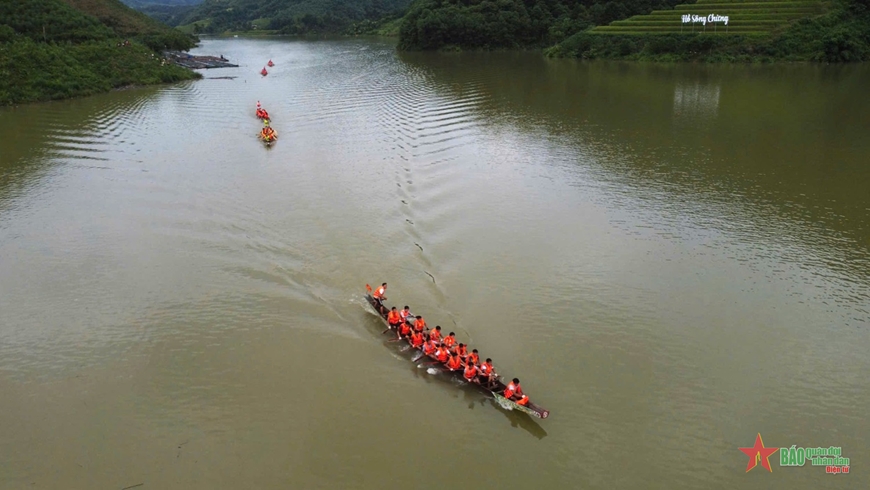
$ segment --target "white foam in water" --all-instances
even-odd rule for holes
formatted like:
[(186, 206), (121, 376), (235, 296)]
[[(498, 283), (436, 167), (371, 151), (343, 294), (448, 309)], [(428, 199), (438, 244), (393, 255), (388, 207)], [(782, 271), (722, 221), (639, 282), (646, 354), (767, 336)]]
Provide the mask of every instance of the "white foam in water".
[(498, 404), (503, 408), (507, 410), (513, 410), (513, 409), (512, 405), (508, 404), (504, 399), (496, 397), (495, 399)]
[(434, 375), (438, 373), (438, 370), (430, 367), (427, 371), (428, 374)]

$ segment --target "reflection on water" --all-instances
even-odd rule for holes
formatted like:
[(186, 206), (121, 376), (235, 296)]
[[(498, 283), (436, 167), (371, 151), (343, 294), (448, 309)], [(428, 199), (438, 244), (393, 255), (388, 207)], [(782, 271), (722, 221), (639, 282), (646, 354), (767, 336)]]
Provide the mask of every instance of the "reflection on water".
[(513, 428), (519, 428), (527, 432), (534, 437), (539, 440), (546, 438), (548, 434), (544, 428), (529, 415), (504, 408), (493, 399), (489, 399), (489, 404), (495, 408), (507, 418)]
[(674, 93), (674, 117), (676, 121), (686, 120), (690, 120), (696, 123), (701, 123), (708, 122), (716, 117), (718, 113), (721, 86), (717, 85), (708, 85), (697, 82), (693, 84), (683, 83), (679, 83), (675, 86)]

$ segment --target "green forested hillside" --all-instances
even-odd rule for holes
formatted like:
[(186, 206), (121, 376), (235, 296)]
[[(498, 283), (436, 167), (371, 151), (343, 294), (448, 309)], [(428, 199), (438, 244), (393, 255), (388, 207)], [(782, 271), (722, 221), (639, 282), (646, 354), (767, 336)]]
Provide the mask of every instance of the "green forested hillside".
[(118, 0), (62, 0), (66, 3), (80, 11), (96, 18), (103, 24), (111, 28), (118, 37), (125, 38), (137, 38), (154, 50), (167, 49), (175, 49), (179, 50), (188, 49), (194, 45), (192, 38), (153, 19), (143, 13), (134, 10), (125, 5)]
[(176, 20), (179, 25), (197, 24), (197, 32), (218, 33), (229, 31), (246, 31), (256, 28), (276, 31), (286, 34), (296, 34), (342, 32), (355, 23), (367, 20), (371, 21), (403, 12), (413, 0), (207, 0), (195, 7), (186, 15)]
[[(741, 10), (730, 11), (729, 29), (707, 27), (702, 33), (698, 26), (693, 33), (687, 28), (683, 34), (672, 27), (680, 21), (674, 16), (666, 29), (655, 22), (639, 21), (637, 28), (630, 22), (612, 24), (607, 28), (599, 28), (574, 35), (548, 50), (549, 56), (564, 57), (666, 61), (778, 61), (850, 62), (870, 60), (870, 0), (836, 0), (824, 3), (823, 8), (814, 11), (806, 7), (796, 7), (777, 1), (777, 7), (755, 0), (754, 3), (737, 3)], [(757, 9), (762, 13), (751, 14), (748, 9), (753, 5), (770, 7)], [(773, 25), (758, 28), (760, 16)], [(729, 12), (720, 5), (717, 11)]]
[(399, 49), (420, 50), (451, 48), (513, 48), (549, 46), (591, 26), (602, 24), (658, 9), (670, 8), (681, 2), (677, 0), (485, 0), (418, 0), (413, 5), (404, 19), (400, 29)]
[(153, 50), (162, 48), (189, 49), (193, 44), (193, 40), (134, 11), (114, 0), (28, 0), (24, 2), (0, 1), (0, 105), (65, 98), (96, 93), (131, 84), (149, 84), (174, 81), (194, 77), (194, 73), (172, 65), (163, 65)]
[(203, 2), (203, 0), (122, 0), (123, 3), (132, 8), (139, 9), (152, 6), (191, 6), (199, 4)]
[(122, 0), (124, 4), (141, 12), (158, 21), (171, 26), (177, 26), (183, 21), (192, 10), (195, 5), (201, 4), (204, 0)]

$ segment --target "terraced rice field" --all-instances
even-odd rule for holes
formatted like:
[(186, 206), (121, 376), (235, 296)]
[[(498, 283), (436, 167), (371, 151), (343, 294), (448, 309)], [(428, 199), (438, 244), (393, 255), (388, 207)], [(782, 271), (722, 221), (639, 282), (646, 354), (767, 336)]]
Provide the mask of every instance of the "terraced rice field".
[[(827, 7), (827, 2), (816, 0), (780, 1), (752, 0), (748, 1), (734, 0), (698, 0), (698, 3), (678, 5), (672, 10), (658, 10), (646, 15), (635, 16), (625, 20), (613, 22), (609, 25), (596, 27), (590, 32), (602, 34), (663, 34), (700, 33), (721, 35), (730, 34), (768, 34), (772, 30), (802, 18), (818, 15), (824, 12)], [(712, 15), (719, 16), (718, 21), (713, 22)], [(727, 23), (723, 20), (727, 16)]]

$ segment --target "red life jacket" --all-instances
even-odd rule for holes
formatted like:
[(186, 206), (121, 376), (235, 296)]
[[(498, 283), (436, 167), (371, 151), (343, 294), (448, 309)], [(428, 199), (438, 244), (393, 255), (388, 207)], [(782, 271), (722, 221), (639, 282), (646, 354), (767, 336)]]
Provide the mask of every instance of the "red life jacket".
[(443, 339), (443, 343), (448, 347), (452, 347), (454, 345), (455, 341), (455, 337), (449, 335)]
[(380, 286), (374, 291), (373, 296), (376, 299), (380, 299), (384, 296), (385, 292), (385, 288), (384, 286)]
[(432, 340), (438, 341), (440, 338), (441, 333), (437, 330), (433, 330), (429, 332), (429, 338)]
[(477, 368), (472, 364), (468, 363), (465, 369), (463, 374), (466, 379), (468, 380), (472, 380), (477, 374)]
[(492, 372), (493, 368), (491, 364), (485, 363), (480, 366), (480, 370), (482, 375), (490, 375)]
[(423, 346), (423, 353), (428, 356), (432, 354), (435, 350), (434, 344), (430, 342), (426, 342)]
[(505, 398), (509, 399), (513, 398), (512, 397), (516, 392), (516, 384), (515, 386), (513, 382), (510, 382), (507, 386), (503, 393)]
[(436, 353), (436, 359), (442, 363), (447, 361), (448, 357), (448, 353), (447, 349), (443, 347), (439, 347)]
[(416, 331), (421, 332), (425, 329), (426, 325), (425, 320), (421, 317), (420, 319), (415, 321), (415, 323), (414, 327)]
[(401, 320), (399, 315), (397, 311), (395, 311), (391, 310), (388, 315), (387, 320), (390, 325), (394, 325), (398, 324)]
[(447, 367), (451, 369), (459, 369), (461, 366), (461, 361), (459, 357), (455, 355), (451, 357), (450, 357), (447, 363)]
[[(400, 333), (403, 335), (408, 335), (411, 331), (411, 329), (408, 323), (404, 322), (403, 321), (400, 325)], [(420, 341), (422, 342), (422, 337), (421, 335)]]
[(421, 333), (415, 332), (411, 337), (411, 345), (415, 347), (415, 348), (419, 348), (423, 343), (423, 337)]

